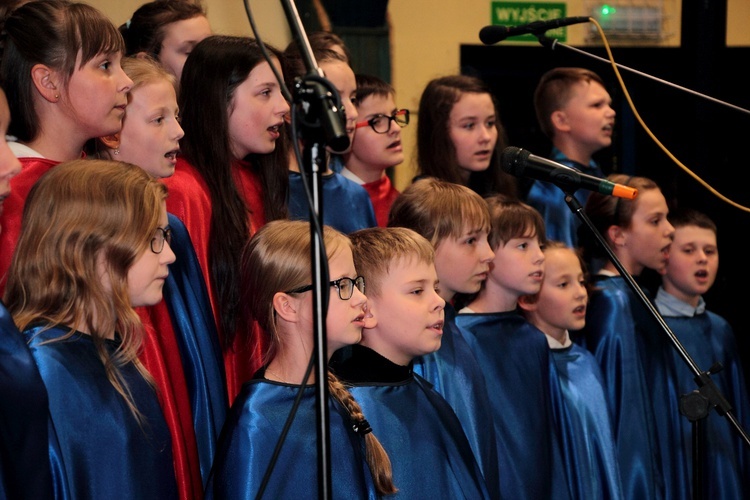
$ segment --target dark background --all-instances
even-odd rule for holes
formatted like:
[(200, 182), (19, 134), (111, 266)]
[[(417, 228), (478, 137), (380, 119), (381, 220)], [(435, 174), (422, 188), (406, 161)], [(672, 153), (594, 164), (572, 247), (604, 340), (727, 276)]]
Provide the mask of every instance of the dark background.
[[(606, 173), (621, 172), (653, 178), (660, 185), (671, 207), (684, 206), (704, 211), (717, 223), (720, 254), (720, 267), (716, 284), (705, 297), (709, 309), (725, 317), (733, 325), (743, 359), (746, 376), (750, 381), (750, 305), (747, 301), (750, 289), (750, 263), (747, 258), (750, 221), (750, 171), (747, 158), (750, 142), (750, 93), (746, 74), (750, 48), (726, 48), (726, 4), (711, 2), (710, 10), (706, 2), (683, 2), (682, 39), (679, 48), (642, 47), (612, 48), (613, 56), (638, 113), (656, 138), (683, 164), (725, 197), (742, 207), (736, 207), (716, 196), (687, 174), (659, 148), (637, 121), (627, 102), (611, 64), (577, 52), (559, 44), (552, 50), (539, 45), (516, 45), (501, 43), (493, 46), (465, 45), (461, 47), (462, 73), (478, 75), (491, 86), (499, 102), (500, 118), (507, 130), (511, 145), (524, 148), (539, 156), (548, 156), (551, 144), (538, 128), (533, 107), (533, 90), (543, 73), (556, 66), (581, 66), (597, 72), (604, 80), (617, 114), (613, 146), (594, 155)], [(579, 48), (587, 53), (608, 59), (604, 46)], [(637, 72), (677, 85), (701, 95), (674, 88)]]

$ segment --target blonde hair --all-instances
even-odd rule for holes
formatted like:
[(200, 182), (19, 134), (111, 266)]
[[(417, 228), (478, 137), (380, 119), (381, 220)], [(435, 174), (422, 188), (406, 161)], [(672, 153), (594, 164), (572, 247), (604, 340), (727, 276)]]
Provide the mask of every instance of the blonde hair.
[(166, 81), (172, 85), (177, 93), (178, 91), (178, 83), (176, 77), (172, 74), (154, 58), (147, 55), (143, 54), (139, 56), (134, 56), (124, 57), (121, 62), (122, 69), (133, 82), (130, 92), (132, 92), (142, 85), (155, 82)]
[[(163, 66), (150, 56), (144, 54), (140, 56), (131, 56), (122, 58), (121, 63), (122, 68), (125, 74), (134, 82), (128, 94), (128, 105), (132, 104), (133, 96), (133, 92), (144, 85), (164, 81), (170, 84), (175, 90), (176, 97), (179, 90), (178, 83), (174, 75), (168, 72)], [(102, 138), (98, 138), (94, 141), (91, 141), (88, 146), (88, 152), (91, 157), (103, 159), (115, 160), (106, 144), (102, 140)], [(127, 120), (127, 111), (124, 119)]]
[(477, 193), (465, 186), (433, 178), (423, 178), (411, 184), (395, 199), (389, 214), (388, 227), (404, 227), (414, 230), (429, 241), (435, 249), (441, 241), (448, 237), (456, 239), (462, 236), (468, 228), (490, 231), (490, 218), (486, 203)]
[[(141, 417), (119, 368), (132, 363), (146, 380), (153, 384), (153, 379), (137, 358), (144, 336), (143, 326), (130, 301), (128, 285), (128, 271), (142, 253), (149, 250), (150, 241), (159, 225), (161, 206), (167, 195), (166, 187), (137, 166), (128, 163), (90, 159), (75, 160), (60, 164), (41, 177), (31, 190), (24, 207), (22, 230), (10, 267), (4, 300), (18, 327), (23, 330), (36, 323), (44, 323), (46, 328), (61, 326), (71, 327), (67, 334), (50, 342), (64, 341), (75, 334), (74, 325), (86, 325), (111, 383), (126, 401), (140, 423)], [(116, 332), (122, 342), (112, 355), (106, 350), (105, 340)], [(111, 291), (103, 285), (97, 264), (103, 257)]]
[(349, 235), (352, 242), (354, 262), (358, 273), (366, 278), (366, 295), (380, 296), (382, 280), (388, 274), (393, 263), (399, 260), (414, 259), (418, 262), (423, 262), (431, 265), (434, 264), (435, 251), (430, 242), (416, 232), (407, 228), (393, 227), (383, 228), (378, 226), (357, 231)]
[[(310, 223), (301, 221), (278, 220), (267, 223), (254, 235), (244, 249), (242, 260), (242, 303), (251, 321), (256, 321), (269, 338), (269, 349), (263, 362), (267, 364), (278, 352), (279, 343), (273, 299), (276, 293), (294, 289), (310, 284), (311, 278)], [(390, 460), (376, 437), (371, 432), (365, 434), (366, 458), (377, 489), (382, 495), (394, 493)], [(349, 413), (352, 424), (357, 425), (365, 421), (360, 405), (335, 376), (328, 371), (329, 392)], [(331, 259), (343, 248), (350, 247), (351, 243), (347, 236), (328, 226), (323, 227), (323, 238), (327, 259)]]

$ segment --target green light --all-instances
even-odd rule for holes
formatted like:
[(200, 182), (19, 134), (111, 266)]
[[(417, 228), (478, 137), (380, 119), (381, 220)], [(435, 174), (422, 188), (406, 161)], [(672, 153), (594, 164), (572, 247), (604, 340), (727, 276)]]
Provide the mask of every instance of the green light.
[(605, 4), (603, 6), (602, 4), (600, 11), (602, 16), (607, 16), (615, 14), (616, 10), (615, 8)]

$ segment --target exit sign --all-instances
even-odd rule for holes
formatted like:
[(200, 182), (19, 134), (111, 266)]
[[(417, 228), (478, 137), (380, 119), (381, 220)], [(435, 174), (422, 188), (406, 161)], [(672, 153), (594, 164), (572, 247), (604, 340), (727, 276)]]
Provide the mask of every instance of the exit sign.
[[(566, 17), (566, 3), (530, 2), (518, 2), (492, 1), (491, 6), (491, 24), (512, 27), (539, 21), (546, 21)], [(566, 27), (559, 27), (545, 32), (546, 36), (557, 39), (562, 42), (566, 42)], [(537, 37), (531, 34), (527, 34), (514, 37), (510, 40), (524, 42), (528, 41), (533, 42), (537, 41)]]

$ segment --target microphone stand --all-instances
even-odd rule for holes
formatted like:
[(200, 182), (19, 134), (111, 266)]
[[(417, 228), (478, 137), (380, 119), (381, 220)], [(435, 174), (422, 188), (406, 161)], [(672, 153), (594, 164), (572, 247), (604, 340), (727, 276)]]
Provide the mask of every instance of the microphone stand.
[[(303, 144), (303, 160), (300, 168), (304, 186), (312, 185), (310, 205), (310, 230), (313, 295), (313, 325), (315, 333), (314, 355), (316, 360), (315, 372), (318, 451), (318, 499), (332, 499), (331, 484), (330, 449), (328, 402), (326, 329), (325, 324), (329, 288), (325, 249), (322, 237), (322, 176), (327, 160), (325, 150), (326, 144), (336, 150), (341, 150), (342, 142), (349, 143), (341, 114), (343, 109), (335, 89), (324, 77), (322, 70), (318, 67), (298, 13), (292, 0), (281, 0), (294, 39), (298, 42), (307, 73), (304, 77), (295, 82), (295, 105), (292, 109), (292, 114), (300, 110), (304, 115), (300, 134)], [(296, 141), (293, 133), (291, 141)], [(335, 97), (335, 103), (330, 102)]]
[(692, 372), (698, 389), (681, 397), (680, 410), (692, 423), (693, 498), (697, 500), (703, 498), (703, 487), (701, 474), (703, 469), (702, 455), (703, 451), (700, 434), (704, 419), (708, 417), (710, 408), (715, 408), (718, 414), (726, 417), (748, 446), (750, 446), (750, 438), (733, 414), (731, 405), (724, 397), (709, 375), (721, 369), (721, 364), (717, 363), (707, 371), (701, 371), (682, 344), (671, 330), (661, 315), (617, 257), (583, 210), (582, 206), (573, 194), (575, 190), (562, 189), (565, 195), (565, 200), (569, 208), (587, 227), (607, 254), (609, 259), (644, 306), (657, 322), (681, 357)]

